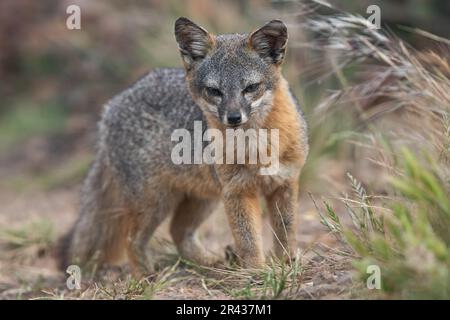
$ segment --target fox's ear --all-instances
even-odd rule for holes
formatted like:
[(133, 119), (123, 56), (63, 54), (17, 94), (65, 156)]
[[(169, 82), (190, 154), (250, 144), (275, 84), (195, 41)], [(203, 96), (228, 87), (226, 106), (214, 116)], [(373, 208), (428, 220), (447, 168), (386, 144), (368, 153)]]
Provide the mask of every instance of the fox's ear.
[(249, 37), (249, 42), (251, 47), (264, 59), (272, 63), (276, 64), (280, 64), (283, 60), (285, 53), (288, 38), (286, 25), (282, 21), (278, 20), (272, 20), (259, 29), (253, 32)]
[(179, 17), (175, 23), (175, 35), (177, 43), (178, 43), (180, 52), (187, 68), (189, 68), (196, 62), (202, 60), (206, 56), (213, 46), (214, 42), (213, 36), (206, 30), (188, 19), (184, 17)]

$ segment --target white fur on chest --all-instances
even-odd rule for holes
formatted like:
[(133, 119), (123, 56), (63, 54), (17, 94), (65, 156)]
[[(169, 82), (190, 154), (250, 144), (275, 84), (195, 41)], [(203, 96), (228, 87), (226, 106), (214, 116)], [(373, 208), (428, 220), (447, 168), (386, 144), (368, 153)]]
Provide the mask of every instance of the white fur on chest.
[(266, 189), (276, 188), (278, 186), (283, 184), (287, 181), (291, 180), (295, 178), (299, 175), (300, 170), (298, 166), (293, 164), (281, 164), (280, 162), (278, 169), (273, 174), (267, 175), (262, 175), (260, 174), (258, 178), (260, 179), (263, 188)]

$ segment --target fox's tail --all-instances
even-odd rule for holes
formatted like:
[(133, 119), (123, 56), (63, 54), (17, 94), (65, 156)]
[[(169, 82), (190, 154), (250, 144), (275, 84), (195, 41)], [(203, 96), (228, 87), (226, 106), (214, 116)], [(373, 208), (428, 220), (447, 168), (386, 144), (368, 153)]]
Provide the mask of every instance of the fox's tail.
[(80, 214), (75, 224), (72, 228), (60, 241), (58, 249), (58, 255), (59, 265), (61, 269), (65, 269), (69, 264), (75, 264), (92, 272), (95, 272), (96, 268), (106, 262), (114, 262), (122, 258), (125, 248), (127, 225), (125, 219), (127, 219), (124, 203), (118, 184), (104, 160), (104, 157), (99, 156), (95, 161), (91, 167), (83, 187)]

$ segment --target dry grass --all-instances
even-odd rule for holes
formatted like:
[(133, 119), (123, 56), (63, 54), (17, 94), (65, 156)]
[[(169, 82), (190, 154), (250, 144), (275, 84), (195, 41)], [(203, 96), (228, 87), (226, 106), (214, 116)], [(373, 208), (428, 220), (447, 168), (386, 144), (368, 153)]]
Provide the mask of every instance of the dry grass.
[[(347, 14), (331, 17), (315, 17), (304, 24), (311, 32), (320, 34), (311, 44), (316, 48), (334, 51), (332, 67), (336, 70), (343, 88), (331, 94), (315, 111), (320, 114), (326, 114), (334, 110), (349, 108), (357, 115), (359, 125), (355, 128), (363, 134), (353, 136), (350, 142), (354, 144), (356, 151), (375, 167), (370, 174), (363, 175), (364, 185), (373, 187), (380, 195), (369, 197), (363, 184), (349, 174), (349, 178), (353, 191), (352, 198), (344, 194), (342, 198), (353, 226), (344, 226), (331, 206), (326, 203), (322, 221), (333, 233), (341, 237), (358, 256), (354, 264), (363, 279), (367, 278), (367, 266), (374, 265), (380, 266), (382, 277), (382, 293), (384, 297), (399, 298), (433, 298), (448, 299), (450, 295), (450, 258), (448, 254), (450, 245), (450, 187), (449, 156), (450, 74), (448, 40), (431, 37), (438, 45), (439, 51), (419, 52), (393, 35), (368, 27), (365, 19)], [(344, 77), (346, 68), (356, 63), (363, 72), (350, 79)]]

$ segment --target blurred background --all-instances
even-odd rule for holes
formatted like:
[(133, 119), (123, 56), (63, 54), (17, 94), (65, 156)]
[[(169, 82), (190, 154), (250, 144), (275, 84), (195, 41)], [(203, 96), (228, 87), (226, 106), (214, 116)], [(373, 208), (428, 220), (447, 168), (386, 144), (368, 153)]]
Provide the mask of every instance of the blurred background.
[[(150, 69), (158, 67), (181, 65), (173, 33), (173, 22), (180, 14), (189, 17), (212, 32), (219, 33), (247, 32), (273, 18), (280, 17), (292, 24), (301, 16), (297, 1), (246, 1), (242, 0), (220, 1), (197, 0), (177, 1), (147, 0), (137, 1), (51, 1), (3, 0), (0, 4), (0, 182), (1, 188), (18, 191), (34, 187), (51, 188), (79, 181), (90, 160), (94, 144), (95, 126), (104, 103)], [(418, 46), (427, 46), (402, 30), (399, 26), (414, 26), (444, 37), (450, 34), (450, 1), (442, 0), (338, 1), (329, 1), (340, 9), (367, 16), (365, 10), (369, 4), (379, 4), (382, 22)], [(296, 45), (305, 38), (301, 30), (292, 26), (290, 30), (291, 46), (284, 70), (303, 102), (306, 113), (313, 107), (312, 97), (302, 95), (300, 83), (314, 81), (316, 73), (309, 80), (303, 70), (316, 59), (309, 52)], [(81, 7), (81, 30), (70, 30), (66, 28), (67, 8), (72, 3)]]
[[(116, 0), (83, 0), (57, 1), (1, 0), (0, 8), (0, 228), (19, 227), (19, 232), (8, 233), (8, 240), (19, 246), (32, 242), (32, 249), (19, 260), (22, 265), (31, 255), (33, 263), (28, 263), (28, 271), (44, 276), (54, 274), (53, 260), (36, 258), (46, 255), (46, 250), (76, 217), (79, 188), (93, 156), (96, 138), (96, 123), (100, 117), (103, 104), (152, 68), (182, 66), (173, 33), (173, 24), (177, 17), (186, 16), (214, 33), (242, 33), (251, 31), (271, 19), (279, 18), (287, 23), (290, 38), (284, 73), (302, 103), (310, 129), (311, 154), (302, 176), (302, 198), (308, 199), (308, 191), (318, 197), (329, 196), (347, 189), (345, 171), (359, 172), (361, 178), (378, 173), (370, 164), (359, 162), (353, 147), (341, 143), (343, 137), (348, 137), (348, 130), (359, 120), (351, 116), (353, 111), (333, 113), (333, 117), (325, 122), (315, 109), (323, 97), (342, 87), (342, 80), (338, 77), (323, 77), (332, 67), (326, 63), (323, 54), (308, 48), (309, 35), (300, 27), (304, 14), (303, 1), (265, 0), (232, 0), (228, 1), (194, 0), (177, 1), (149, 0), (120, 1)], [(328, 0), (337, 8), (367, 18), (366, 8), (373, 3), (381, 7), (381, 24), (390, 33), (394, 33), (422, 52), (439, 46), (435, 42), (411, 32), (411, 29), (422, 29), (444, 38), (450, 37), (450, 0)], [(318, 238), (320, 224), (307, 214), (315, 207), (309, 199), (303, 207), (305, 224), (311, 226), (303, 236), (301, 245), (306, 246)], [(68, 30), (66, 26), (66, 8), (73, 3), (81, 7), (81, 30)], [(22, 276), (11, 277), (12, 272), (0, 272), (0, 291), (21, 282)], [(384, 192), (381, 180), (369, 182), (375, 189)], [(0, 268), (18, 268), (7, 265), (2, 257)], [(345, 75), (349, 76), (359, 70), (350, 70)], [(326, 6), (320, 11), (327, 15)]]

